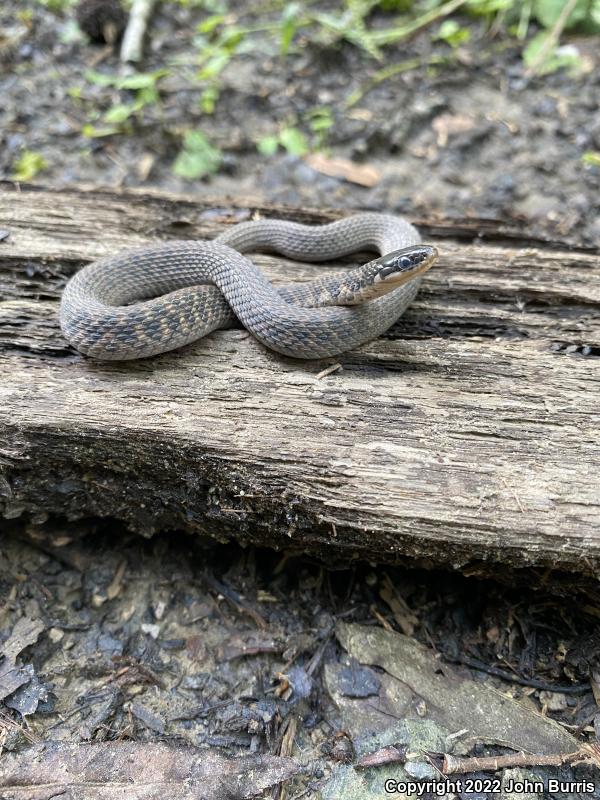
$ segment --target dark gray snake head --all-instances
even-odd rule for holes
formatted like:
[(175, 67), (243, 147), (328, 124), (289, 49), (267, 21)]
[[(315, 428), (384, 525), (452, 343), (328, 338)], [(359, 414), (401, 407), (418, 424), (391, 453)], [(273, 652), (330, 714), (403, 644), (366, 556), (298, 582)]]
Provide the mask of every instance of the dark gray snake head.
[(374, 283), (391, 283), (395, 286), (400, 285), (429, 269), (437, 258), (438, 253), (434, 246), (419, 244), (400, 249), (387, 254), (375, 260), (372, 264), (377, 270), (374, 275)]
[(341, 285), (337, 291), (336, 302), (343, 305), (356, 305), (381, 296), (399, 287), (430, 269), (436, 260), (438, 255), (436, 248), (430, 245), (418, 244), (390, 252), (366, 264), (359, 270), (353, 280)]

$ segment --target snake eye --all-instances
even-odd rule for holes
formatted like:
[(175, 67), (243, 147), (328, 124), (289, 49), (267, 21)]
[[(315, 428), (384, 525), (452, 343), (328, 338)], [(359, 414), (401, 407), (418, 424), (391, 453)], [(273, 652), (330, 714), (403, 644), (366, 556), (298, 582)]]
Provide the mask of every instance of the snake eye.
[(402, 257), (400, 261), (400, 263), (403, 268), (407, 268), (411, 266), (411, 260), (407, 257)]

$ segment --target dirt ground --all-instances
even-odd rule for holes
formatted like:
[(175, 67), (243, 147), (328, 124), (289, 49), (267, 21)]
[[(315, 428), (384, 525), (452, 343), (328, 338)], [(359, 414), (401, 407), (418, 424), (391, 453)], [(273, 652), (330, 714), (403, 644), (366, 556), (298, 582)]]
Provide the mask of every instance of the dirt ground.
[[(196, 27), (208, 14), (192, 4), (165, 3), (153, 21), (143, 72), (169, 68), (172, 72), (159, 83), (160, 102), (144, 108), (127, 133), (89, 139), (81, 130), (98, 113), (123, 100), (115, 88), (95, 85), (84, 78), (87, 70), (116, 74), (119, 62), (115, 53), (81, 41), (73, 31), (73, 16), (52, 14), (30, 0), (7, 0), (0, 11), (0, 25), (6, 39), (0, 53), (3, 60), (0, 175), (9, 177), (23, 147), (42, 155), (47, 165), (36, 178), (41, 181), (158, 187), (190, 194), (248, 194), (283, 203), (353, 207), (413, 214), (422, 209), (441, 209), (445, 214), (491, 216), (518, 214), (592, 245), (600, 241), (600, 166), (583, 162), (584, 154), (600, 150), (600, 76), (597, 38), (576, 38), (582, 69), (577, 77), (563, 70), (541, 78), (526, 77), (519, 45), (500, 36), (493, 38), (481, 23), (470, 21), (471, 39), (455, 54), (425, 33), (406, 44), (388, 47), (379, 64), (351, 44), (318, 45), (308, 39), (282, 60), (276, 39), (266, 34), (251, 39), (218, 75), (219, 96), (212, 115), (199, 107), (208, 82), (197, 80), (198, 49)], [(321, 135), (329, 156), (348, 158), (375, 168), (378, 178), (367, 188), (316, 172), (302, 157), (281, 152), (266, 157), (257, 151), (257, 142), (285, 125), (300, 129), (313, 147)], [(220, 171), (205, 181), (180, 179), (171, 171), (185, 131), (199, 129), (223, 153)], [(426, 65), (394, 76), (368, 89), (379, 71), (414, 58)], [(231, 25), (245, 22), (243, 2), (230, 9)], [(319, 134), (311, 130), (319, 112), (329, 126)], [(32, 10), (28, 21), (18, 21), (15, 11)], [(383, 14), (372, 23), (384, 27), (390, 20)], [(451, 60), (431, 66), (435, 58)]]
[[(594, 740), (598, 712), (589, 678), (600, 668), (600, 640), (597, 633), (600, 599), (597, 590), (581, 586), (575, 603), (572, 577), (546, 591), (540, 574), (537, 589), (509, 585), (532, 576), (508, 576), (507, 584), (454, 574), (357, 565), (351, 569), (332, 571), (310, 560), (259, 550), (216, 545), (173, 534), (145, 540), (106, 521), (73, 524), (54, 520), (36, 524), (13, 523), (0, 541), (0, 630), (4, 639), (14, 640), (17, 619), (33, 621), (40, 639), (20, 652), (26, 673), (21, 688), (5, 699), (0, 741), (5, 752), (18, 752), (29, 742), (166, 742), (218, 748), (227, 753), (280, 752), (287, 728), (294, 725), (294, 755), (300, 754), (307, 768), (288, 797), (316, 797), (348, 757), (332, 748), (337, 736), (351, 739), (350, 759), (377, 733), (383, 737), (395, 715), (389, 698), (377, 721), (369, 715), (349, 718), (335, 693), (355, 699), (376, 694), (367, 687), (383, 679), (384, 670), (361, 666), (340, 645), (334, 632), (342, 621), (402, 633), (421, 643), (472, 686), (494, 686), (529, 709), (537, 709), (581, 740)], [(574, 777), (568, 768), (537, 770), (538, 777)], [(561, 792), (538, 796), (566, 798), (600, 797), (598, 789), (595, 793)], [(593, 780), (598, 771), (581, 765), (574, 772), (576, 780)], [(333, 689), (330, 670), (347, 670), (353, 678), (350, 689), (339, 675)], [(495, 797), (489, 792), (464, 792), (464, 799)], [(474, 754), (499, 751), (479, 745)], [(404, 741), (394, 728), (394, 741)]]
[[(334, 571), (307, 558), (196, 541), (171, 532), (146, 541), (102, 519), (74, 524), (52, 519), (5, 522), (0, 545), (0, 643), (11, 641), (19, 618), (31, 619), (40, 630), (18, 653), (19, 683), (0, 708), (0, 751), (17, 752), (34, 742), (164, 741), (220, 748), (227, 753), (302, 753), (306, 771), (283, 797), (337, 797), (326, 787), (344, 762), (343, 745), (359, 750), (361, 737), (352, 736), (325, 669), (355, 669), (353, 683), (380, 681), (382, 669), (372, 665), (365, 675), (335, 635), (341, 620), (411, 636), (474, 684), (489, 684), (560, 725), (581, 743), (596, 741), (600, 666), (600, 597), (596, 586), (568, 576), (474, 574), (468, 576), (362, 564)], [(597, 40), (577, 38), (584, 68), (577, 77), (562, 71), (540, 78), (526, 77), (518, 46), (500, 36), (491, 37), (479, 22), (468, 22), (473, 36), (449, 62), (430, 67), (432, 57), (448, 58), (448, 47), (424, 34), (387, 53), (381, 65), (347, 42), (332, 48), (307, 41), (283, 60), (268, 36), (230, 61), (219, 77), (220, 95), (213, 114), (204, 113), (199, 105), (204, 86), (189, 78), (196, 72), (194, 32), (207, 13), (192, 5), (164, 3), (153, 21), (143, 71), (172, 68), (160, 84), (160, 100), (133, 117), (127, 132), (89, 138), (82, 130), (96, 113), (124, 100), (116, 89), (86, 81), (85, 71), (117, 73), (116, 53), (78, 38), (69, 15), (54, 14), (31, 1), (6, 0), (0, 11), (0, 177), (10, 178), (24, 149), (42, 155), (45, 165), (34, 178), (41, 182), (165, 188), (194, 196), (250, 195), (287, 204), (365, 208), (409, 215), (436, 208), (448, 216), (522, 216), (580, 245), (600, 246), (600, 167), (583, 161), (584, 153), (600, 150), (600, 76)], [(313, 148), (319, 136), (327, 157), (341, 157), (372, 168), (367, 186), (322, 174), (303, 154), (260, 154), (256, 143), (288, 125), (302, 131)], [(171, 170), (186, 130), (200, 129), (223, 154), (220, 169), (208, 178), (186, 181)], [(598, 769), (540, 768), (537, 775), (595, 780), (595, 791), (540, 793), (539, 797), (600, 798)], [(415, 57), (430, 62), (369, 87), (369, 80), (384, 66)], [(326, 108), (331, 122), (323, 134), (311, 127), (315, 108)], [(454, 795), (479, 800), (499, 795), (482, 790)], [(486, 743), (470, 754), (512, 752)], [(369, 691), (342, 689), (338, 693), (351, 697), (369, 696)]]

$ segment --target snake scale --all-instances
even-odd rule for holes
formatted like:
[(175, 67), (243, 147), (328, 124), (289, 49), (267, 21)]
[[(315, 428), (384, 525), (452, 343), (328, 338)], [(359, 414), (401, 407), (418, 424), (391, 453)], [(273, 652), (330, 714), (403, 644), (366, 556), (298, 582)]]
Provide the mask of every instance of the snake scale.
[[(180, 347), (239, 320), (260, 341), (277, 352), (297, 358), (317, 358), (336, 355), (371, 340), (388, 329), (414, 300), (423, 273), (431, 267), (437, 256), (435, 248), (420, 244), (419, 232), (405, 220), (386, 214), (364, 213), (319, 226), (269, 219), (240, 223), (211, 241), (179, 241), (163, 243), (104, 258), (81, 269), (67, 282), (60, 306), (60, 325), (67, 340), (78, 350), (98, 360), (126, 360), (151, 356)], [(315, 262), (373, 249), (381, 256), (358, 268), (310, 282), (275, 288), (243, 252), (274, 251), (292, 259)]]

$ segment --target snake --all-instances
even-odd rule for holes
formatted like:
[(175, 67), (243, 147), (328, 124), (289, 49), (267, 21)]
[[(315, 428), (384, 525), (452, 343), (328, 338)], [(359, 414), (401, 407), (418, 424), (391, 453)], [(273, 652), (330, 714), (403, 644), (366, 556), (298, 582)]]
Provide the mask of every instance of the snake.
[[(418, 231), (404, 218), (382, 213), (359, 213), (320, 226), (269, 218), (240, 222), (211, 240), (166, 241), (104, 257), (83, 267), (68, 280), (61, 298), (59, 321), (65, 339), (81, 353), (98, 360), (126, 360), (150, 357), (184, 346), (216, 330), (233, 326), (236, 319), (267, 347), (289, 357), (311, 359), (340, 355), (383, 334), (404, 312), (416, 296), (423, 276), (438, 257), (434, 246), (422, 244)], [(334, 275), (328, 274), (308, 282), (275, 287), (245, 252), (274, 252), (296, 261), (320, 262), (368, 251), (380, 254), (376, 259)]]

